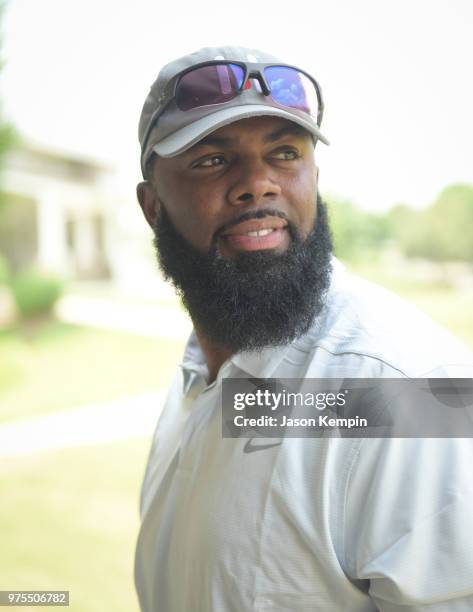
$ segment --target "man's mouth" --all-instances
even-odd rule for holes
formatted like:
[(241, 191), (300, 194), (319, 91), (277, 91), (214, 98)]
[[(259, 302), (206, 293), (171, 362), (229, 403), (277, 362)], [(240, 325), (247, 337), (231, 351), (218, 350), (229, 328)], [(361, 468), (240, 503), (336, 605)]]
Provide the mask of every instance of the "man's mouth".
[(276, 217), (267, 217), (262, 219), (252, 219), (238, 224), (225, 231), (221, 237), (225, 242), (229, 246), (235, 250), (242, 251), (250, 251), (275, 248), (285, 246), (287, 246), (289, 239), (287, 228), (287, 221)]

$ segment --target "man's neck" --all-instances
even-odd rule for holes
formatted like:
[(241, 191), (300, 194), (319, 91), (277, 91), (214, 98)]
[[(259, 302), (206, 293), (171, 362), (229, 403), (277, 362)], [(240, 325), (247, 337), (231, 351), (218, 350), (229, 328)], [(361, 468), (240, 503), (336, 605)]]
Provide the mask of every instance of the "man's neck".
[(194, 327), (196, 335), (207, 362), (209, 373), (208, 384), (212, 383), (216, 378), (223, 363), (232, 356), (233, 352), (230, 350), (216, 345), (209, 341), (199, 330), (195, 325)]

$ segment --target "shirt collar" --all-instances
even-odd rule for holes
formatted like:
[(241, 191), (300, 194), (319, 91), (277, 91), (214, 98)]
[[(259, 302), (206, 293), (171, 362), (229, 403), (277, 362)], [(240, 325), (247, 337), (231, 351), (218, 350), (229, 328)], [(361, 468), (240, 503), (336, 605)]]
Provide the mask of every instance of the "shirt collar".
[(193, 329), (186, 344), (181, 364), (181, 367), (183, 375), (183, 389), (185, 393), (188, 393), (193, 384), (200, 378), (207, 380), (209, 375), (208, 368), (204, 354), (199, 343), (194, 329)]

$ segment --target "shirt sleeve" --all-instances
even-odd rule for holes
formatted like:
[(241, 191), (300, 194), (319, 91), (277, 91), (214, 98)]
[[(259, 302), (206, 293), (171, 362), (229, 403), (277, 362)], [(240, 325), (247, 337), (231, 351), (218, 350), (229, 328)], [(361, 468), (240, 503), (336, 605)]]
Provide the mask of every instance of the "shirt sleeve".
[(473, 610), (473, 491), (471, 471), (473, 464), (473, 440), (466, 438), (437, 439), (401, 438), (383, 439), (364, 439), (352, 467), (346, 490), (344, 514), (344, 543), (345, 565), (354, 580), (369, 580), (369, 594), (381, 612), (465, 612)]

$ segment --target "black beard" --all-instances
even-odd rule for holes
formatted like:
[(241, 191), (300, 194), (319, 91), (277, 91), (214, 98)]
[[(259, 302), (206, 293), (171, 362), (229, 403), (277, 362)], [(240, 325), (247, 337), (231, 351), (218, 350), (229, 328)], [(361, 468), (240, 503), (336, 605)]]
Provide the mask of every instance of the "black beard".
[[(162, 204), (154, 229), (154, 241), (160, 266), (165, 278), (173, 283), (195, 325), (207, 340), (219, 347), (229, 349), (234, 353), (245, 350), (257, 350), (272, 346), (285, 345), (307, 332), (322, 308), (330, 280), (332, 243), (326, 207), (318, 193), (316, 223), (304, 241), (293, 223), (288, 222), (291, 244), (285, 252), (279, 253), (264, 250), (237, 254), (234, 258), (223, 257), (218, 250), (218, 237), (215, 236), (208, 254), (199, 252), (178, 233)], [(271, 215), (286, 218), (280, 212), (269, 208), (241, 215), (239, 221)]]

